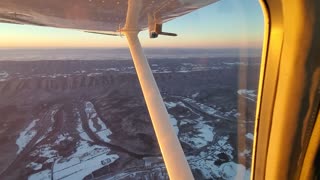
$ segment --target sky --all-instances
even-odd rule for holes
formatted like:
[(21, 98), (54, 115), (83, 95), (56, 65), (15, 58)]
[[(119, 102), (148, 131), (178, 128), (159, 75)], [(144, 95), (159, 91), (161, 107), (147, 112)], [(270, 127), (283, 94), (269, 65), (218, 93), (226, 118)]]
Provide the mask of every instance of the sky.
[[(262, 11), (258, 0), (220, 0), (220, 1), (168, 22), (163, 25), (163, 30), (170, 32), (177, 33), (178, 37), (170, 37), (160, 36), (156, 39), (149, 39), (148, 31), (144, 31), (139, 34), (143, 47), (158, 48), (226, 48), (260, 48), (262, 45), (264, 24)], [(0, 48), (112, 48), (127, 47), (126, 39), (122, 37), (117, 37), (100, 35), (87, 33), (77, 30), (63, 29), (23, 25), (6, 24), (0, 23)]]

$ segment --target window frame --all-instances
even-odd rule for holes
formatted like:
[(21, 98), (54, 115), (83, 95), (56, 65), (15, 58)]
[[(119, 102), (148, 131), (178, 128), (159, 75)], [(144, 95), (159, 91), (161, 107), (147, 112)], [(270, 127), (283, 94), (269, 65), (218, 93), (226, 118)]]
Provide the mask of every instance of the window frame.
[(315, 127), (316, 117), (319, 111), (319, 100), (320, 93), (318, 92), (320, 72), (319, 73), (320, 61), (316, 62), (320, 55), (319, 50), (316, 48), (320, 46), (320, 31), (316, 31), (320, 29), (320, 2), (315, 0), (307, 0), (303, 1), (297, 0), (259, 0), (264, 14), (265, 27), (261, 66), (256, 115), (255, 133), (251, 179), (299, 179), (304, 159), (312, 132), (316, 131)]

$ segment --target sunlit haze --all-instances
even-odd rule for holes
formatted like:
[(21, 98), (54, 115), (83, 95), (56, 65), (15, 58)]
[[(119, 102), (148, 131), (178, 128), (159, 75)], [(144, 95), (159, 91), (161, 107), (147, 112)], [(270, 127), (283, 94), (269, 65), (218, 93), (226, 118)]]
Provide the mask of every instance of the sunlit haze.
[[(263, 15), (258, 0), (223, 0), (203, 8), (191, 13), (173, 20), (165, 24), (163, 28), (166, 31), (177, 33), (178, 37), (167, 37), (161, 36), (156, 39), (149, 39), (147, 31), (141, 32), (140, 36), (143, 47), (189, 48), (234, 48), (243, 47), (258, 48), (261, 46), (263, 37)], [(125, 38), (104, 36), (104, 35), (91, 34), (76, 30), (24, 25), (4, 24), (0, 24), (0, 48), (93, 48), (97, 47), (114, 48), (127, 46)]]

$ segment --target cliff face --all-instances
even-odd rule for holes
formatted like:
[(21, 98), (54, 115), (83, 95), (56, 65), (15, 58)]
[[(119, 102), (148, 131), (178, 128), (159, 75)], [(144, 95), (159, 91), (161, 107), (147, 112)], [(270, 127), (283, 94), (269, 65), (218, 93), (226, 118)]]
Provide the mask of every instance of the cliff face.
[(125, 84), (128, 87), (135, 87), (137, 84), (137, 77), (130, 75), (123, 75), (109, 74), (96, 76), (80, 75), (62, 75), (56, 74), (56, 75), (36, 77), (13, 78), (7, 81), (0, 82), (0, 88), (1, 98), (11, 97), (18, 96), (22, 94), (39, 95), (43, 93), (53, 94), (58, 93), (62, 94), (82, 92), (86, 94), (85, 90), (89, 94), (92, 90), (94, 91), (100, 89), (117, 89)]
[[(41, 61), (37, 62), (0, 62), (0, 71), (8, 74), (0, 83), (0, 104), (6, 104), (10, 103), (10, 99), (17, 103), (15, 97), (28, 96), (37, 96), (41, 99), (51, 94), (55, 95), (89, 95), (91, 91), (104, 91), (108, 92), (116, 90), (129, 95), (134, 95), (141, 92), (134, 69), (130, 61), (124, 61), (120, 62), (116, 61), (83, 61), (85, 62), (77, 61)], [(155, 77), (160, 89), (164, 93), (190, 95), (199, 89), (203, 90), (228, 86), (237, 90), (239, 81), (244, 81), (247, 86), (252, 89), (257, 83), (257, 77), (252, 75), (257, 74), (259, 68), (255, 66), (242, 73), (237, 66), (220, 64), (199, 64), (204, 66), (212, 66), (215, 68), (203, 71), (199, 70), (199, 65), (193, 66), (187, 64), (185, 67), (163, 60), (161, 66), (151, 62), (152, 68), (155, 73)]]

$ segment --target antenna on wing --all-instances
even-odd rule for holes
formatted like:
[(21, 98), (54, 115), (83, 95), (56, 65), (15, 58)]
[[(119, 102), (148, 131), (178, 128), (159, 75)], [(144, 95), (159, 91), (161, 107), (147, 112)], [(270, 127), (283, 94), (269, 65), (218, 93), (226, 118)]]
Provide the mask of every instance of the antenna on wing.
[(150, 31), (150, 38), (157, 38), (158, 36), (159, 35), (172, 36), (176, 36), (178, 35), (174, 33), (164, 32), (162, 30), (162, 24), (155, 24), (155, 26), (154, 31)]
[(160, 35), (171, 36), (176, 36), (178, 35), (174, 33), (164, 32), (162, 30), (162, 23), (158, 22), (155, 15), (149, 15), (148, 18), (149, 37), (152, 38), (156, 38)]

